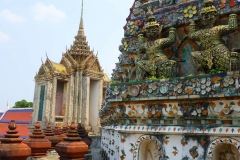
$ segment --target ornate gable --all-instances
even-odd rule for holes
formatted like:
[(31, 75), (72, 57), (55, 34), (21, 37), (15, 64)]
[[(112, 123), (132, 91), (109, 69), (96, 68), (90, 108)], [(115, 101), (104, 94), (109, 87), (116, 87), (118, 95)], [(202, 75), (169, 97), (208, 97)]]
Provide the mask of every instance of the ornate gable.
[(66, 67), (67, 71), (67, 72), (71, 72), (73, 69), (71, 64), (66, 57), (63, 56), (61, 61), (60, 64), (64, 65)]
[(72, 68), (75, 68), (77, 65), (76, 61), (75, 61), (71, 55), (67, 52), (68, 53), (66, 53), (62, 56), (65, 57), (71, 64)]
[(94, 58), (94, 55), (93, 54), (89, 54), (91, 55), (87, 55), (89, 56), (87, 57), (81, 62), (81, 66), (85, 68), (88, 68), (89, 64), (90, 63), (91, 63)]
[(35, 75), (35, 79), (44, 78), (50, 77), (51, 75), (51, 73), (48, 67), (44, 64), (42, 64), (41, 67), (40, 67), (38, 72), (36, 76)]
[(98, 59), (96, 56), (95, 58), (92, 62), (88, 67), (88, 69), (93, 71), (96, 72), (103, 72)]
[(55, 69), (52, 63), (49, 58), (47, 58), (45, 64), (49, 69), (52, 73), (53, 71), (54, 73)]

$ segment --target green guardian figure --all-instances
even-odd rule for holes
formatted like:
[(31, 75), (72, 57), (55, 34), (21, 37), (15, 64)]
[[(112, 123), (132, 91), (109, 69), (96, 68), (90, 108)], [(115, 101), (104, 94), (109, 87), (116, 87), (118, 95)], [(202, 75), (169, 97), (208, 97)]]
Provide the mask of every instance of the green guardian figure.
[(221, 38), (226, 35), (234, 32), (238, 29), (237, 16), (236, 14), (230, 14), (229, 17), (228, 25), (224, 25), (214, 26), (215, 23), (218, 18), (218, 12), (217, 10), (210, 0), (204, 0), (203, 5), (203, 7), (200, 13), (201, 18), (201, 22), (204, 27), (204, 29), (197, 30), (196, 28), (196, 24), (194, 22), (190, 24), (189, 33), (189, 37), (190, 39), (200, 41), (204, 49), (203, 51), (196, 51), (191, 53), (191, 61), (198, 73), (209, 73), (211, 69), (220, 69), (224, 71), (228, 71), (230, 66), (230, 52), (228, 48), (222, 43)]
[(149, 7), (148, 9), (149, 15), (148, 19), (148, 23), (146, 24), (144, 28), (145, 32), (144, 34), (142, 33), (138, 35), (138, 44), (139, 49), (138, 56), (136, 64), (138, 65), (137, 74), (137, 78), (138, 80), (142, 80), (147, 77), (163, 77), (172, 76), (174, 70), (176, 66), (176, 61), (170, 60), (168, 58), (163, 52), (163, 49), (170, 46), (175, 42), (176, 38), (176, 29), (174, 28), (170, 28), (169, 33), (169, 37), (167, 38), (159, 38), (162, 30), (162, 26), (159, 25), (155, 20), (153, 13)]

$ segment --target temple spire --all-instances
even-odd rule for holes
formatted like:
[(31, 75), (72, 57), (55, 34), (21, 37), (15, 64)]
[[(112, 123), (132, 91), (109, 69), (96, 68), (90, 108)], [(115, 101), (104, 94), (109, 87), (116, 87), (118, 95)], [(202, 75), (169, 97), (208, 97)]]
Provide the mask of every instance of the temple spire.
[(83, 0), (82, 0), (82, 4), (81, 13), (80, 23), (78, 31), (78, 33), (75, 37), (75, 41), (74, 41), (72, 46), (70, 48), (69, 53), (75, 55), (87, 55), (91, 53), (90, 48), (88, 45), (84, 31), (83, 13)]
[(82, 0), (82, 4), (81, 13), (80, 24), (79, 29), (79, 33), (77, 33), (83, 36), (84, 36), (84, 28), (83, 15), (83, 0)]

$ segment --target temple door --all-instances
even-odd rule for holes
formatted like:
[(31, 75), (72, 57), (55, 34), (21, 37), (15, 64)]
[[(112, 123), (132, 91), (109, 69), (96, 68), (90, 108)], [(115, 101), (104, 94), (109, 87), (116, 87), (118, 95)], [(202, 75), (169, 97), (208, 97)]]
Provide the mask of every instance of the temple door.
[(55, 116), (62, 116), (62, 112), (63, 102), (63, 94), (60, 92), (59, 91), (56, 95), (56, 103), (55, 112)]

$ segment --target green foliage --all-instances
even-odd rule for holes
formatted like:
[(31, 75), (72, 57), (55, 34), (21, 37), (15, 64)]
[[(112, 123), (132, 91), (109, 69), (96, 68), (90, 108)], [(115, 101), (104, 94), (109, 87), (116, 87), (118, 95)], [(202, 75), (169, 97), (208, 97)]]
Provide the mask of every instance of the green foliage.
[(158, 79), (154, 76), (152, 76), (147, 79), (149, 80), (156, 80)]
[(189, 74), (188, 77), (193, 76), (195, 76), (193, 74)]
[(33, 103), (31, 102), (27, 102), (27, 101), (23, 99), (23, 100), (15, 102), (15, 106), (12, 107), (15, 108), (26, 108), (33, 107)]
[(164, 75), (166, 76), (161, 76), (160, 79), (166, 79), (172, 77), (171, 75)]
[(225, 72), (225, 70), (221, 68), (217, 68), (215, 69), (211, 69), (210, 72), (212, 74), (220, 73)]

